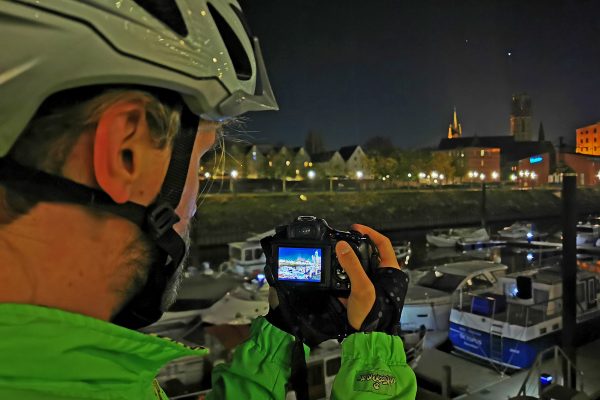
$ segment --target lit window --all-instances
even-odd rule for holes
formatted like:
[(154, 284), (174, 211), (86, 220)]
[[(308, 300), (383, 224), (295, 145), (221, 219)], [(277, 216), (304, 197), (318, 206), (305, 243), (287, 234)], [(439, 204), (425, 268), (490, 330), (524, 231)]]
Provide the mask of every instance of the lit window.
[(480, 149), (480, 156), (483, 157), (484, 157), (485, 153), (486, 152), (482, 149), (481, 151)]

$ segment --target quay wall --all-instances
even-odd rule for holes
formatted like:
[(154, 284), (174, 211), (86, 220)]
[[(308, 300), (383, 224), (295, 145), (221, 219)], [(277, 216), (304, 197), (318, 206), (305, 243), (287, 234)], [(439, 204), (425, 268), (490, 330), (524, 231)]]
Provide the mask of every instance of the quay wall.
[[(384, 232), (480, 224), (482, 219), (482, 190), (442, 190), (413, 190), (385, 191), (295, 193), (227, 194), (206, 196), (198, 210), (191, 233), (194, 245), (202, 247), (222, 245), (232, 241), (243, 240), (252, 234), (267, 231), (275, 226), (288, 223), (297, 215), (313, 215), (324, 218), (334, 227), (342, 229), (355, 222), (366, 224)], [(489, 189), (485, 190), (485, 218), (487, 222), (549, 218), (561, 217), (560, 188), (523, 190)], [(577, 191), (577, 212), (582, 217), (600, 212), (600, 188), (582, 188)]]

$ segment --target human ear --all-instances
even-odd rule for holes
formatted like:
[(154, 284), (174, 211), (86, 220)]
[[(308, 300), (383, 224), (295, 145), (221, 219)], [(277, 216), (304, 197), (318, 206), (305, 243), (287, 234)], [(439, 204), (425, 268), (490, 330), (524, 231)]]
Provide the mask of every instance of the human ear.
[(149, 133), (145, 117), (145, 105), (141, 102), (125, 101), (116, 103), (108, 107), (100, 116), (95, 133), (93, 155), (94, 168), (96, 180), (101, 189), (105, 192), (117, 203), (123, 203), (130, 201), (135, 182), (141, 172), (138, 160), (148, 142), (147, 137)]

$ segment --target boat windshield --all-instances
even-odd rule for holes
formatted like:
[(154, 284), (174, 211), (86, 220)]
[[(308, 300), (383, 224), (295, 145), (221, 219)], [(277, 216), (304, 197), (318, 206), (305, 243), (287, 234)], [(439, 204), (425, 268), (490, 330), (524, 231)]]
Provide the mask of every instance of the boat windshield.
[(438, 290), (443, 291), (449, 293), (453, 293), (464, 278), (463, 276), (440, 272), (441, 271), (429, 271), (419, 280), (417, 284), (421, 286)]

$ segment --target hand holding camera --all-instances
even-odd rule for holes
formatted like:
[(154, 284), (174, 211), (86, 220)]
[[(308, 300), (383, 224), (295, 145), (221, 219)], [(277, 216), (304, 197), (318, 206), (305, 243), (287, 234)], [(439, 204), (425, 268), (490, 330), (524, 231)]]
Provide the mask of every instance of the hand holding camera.
[(400, 270), (391, 244), (386, 237), (363, 225), (353, 225), (354, 230), (349, 232), (334, 230), (324, 220), (313, 217), (299, 217), (289, 225), (277, 228), (276, 234), (261, 241), (267, 260), (265, 274), (269, 283), (277, 292), (279, 306), (271, 310), (267, 318), (277, 326), (302, 339), (311, 346), (331, 338), (341, 339), (357, 331), (379, 331), (395, 333), (398, 325), (409, 278)]

